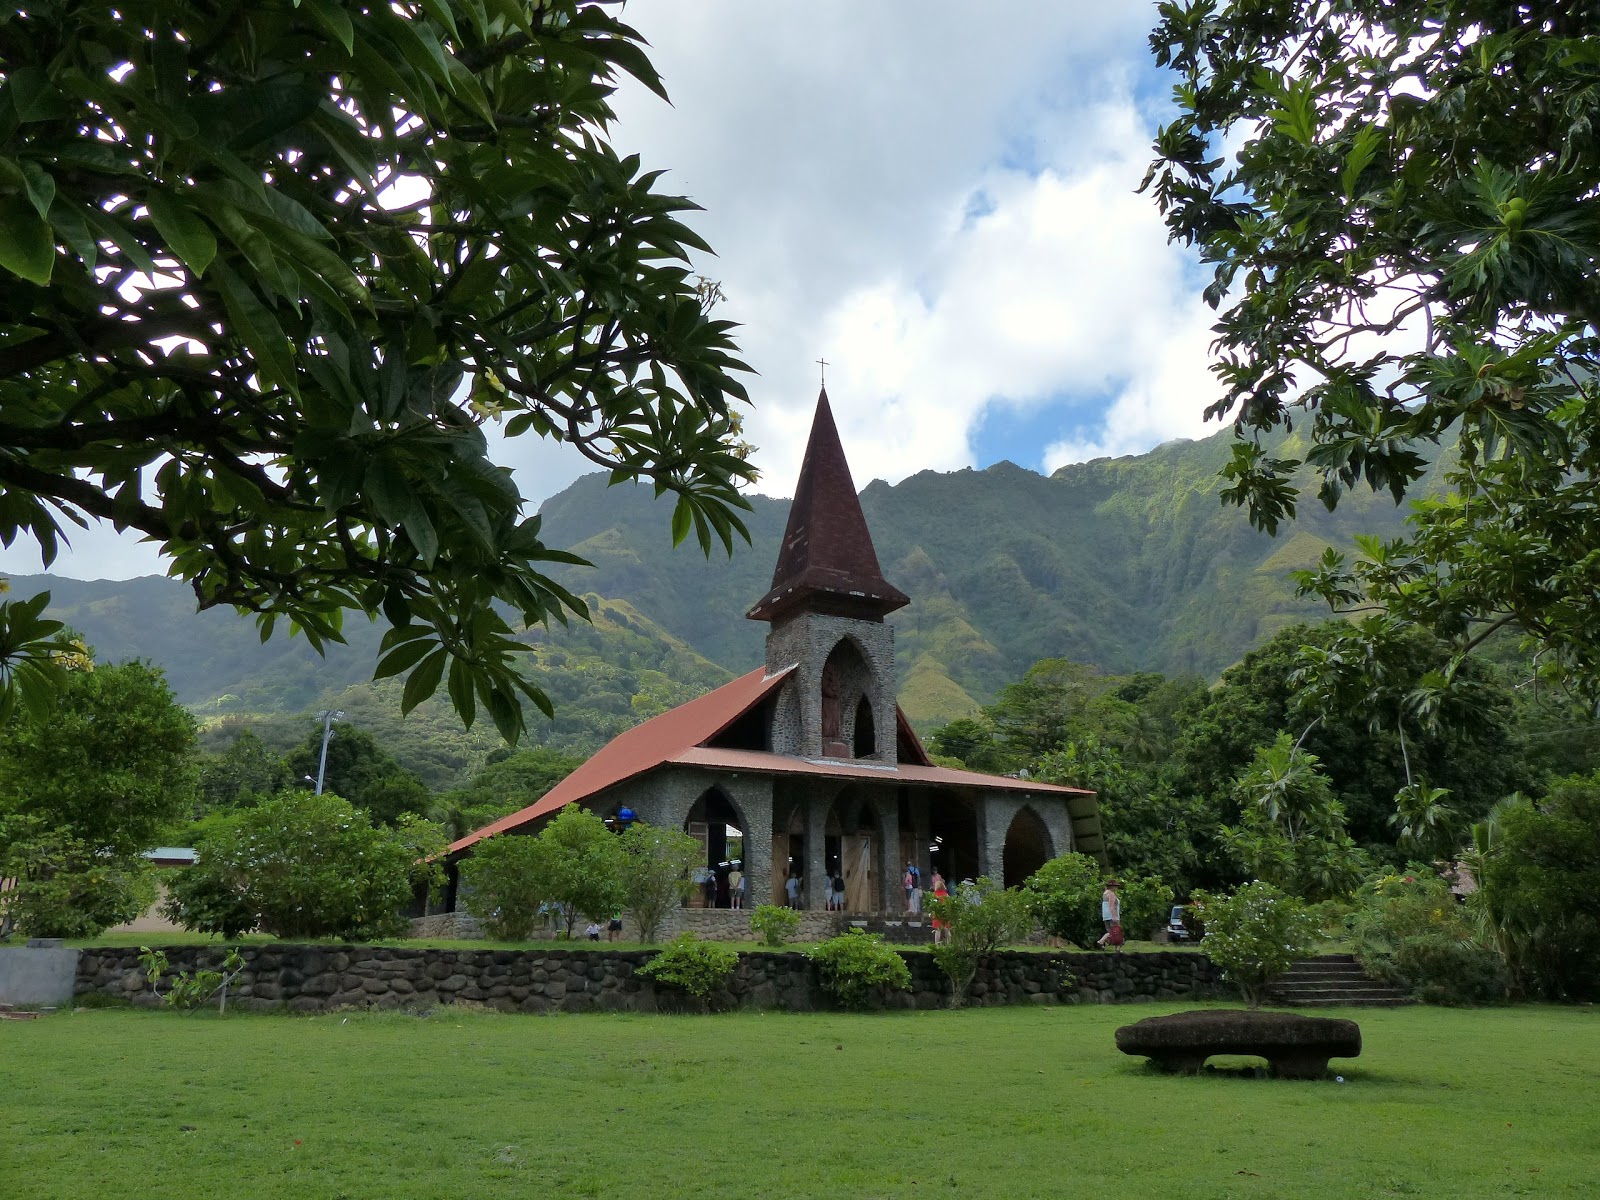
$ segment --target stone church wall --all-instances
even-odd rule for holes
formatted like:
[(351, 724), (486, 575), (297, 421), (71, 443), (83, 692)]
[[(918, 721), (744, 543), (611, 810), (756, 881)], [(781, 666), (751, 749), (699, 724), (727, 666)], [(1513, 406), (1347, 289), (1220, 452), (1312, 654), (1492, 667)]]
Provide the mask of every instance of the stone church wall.
[[(246, 965), (230, 994), (232, 1003), (247, 1009), (322, 1012), (343, 1008), (423, 1009), (467, 1001), (506, 1012), (668, 1011), (685, 1007), (685, 998), (636, 974), (654, 951), (611, 951), (602, 946), (566, 950), (462, 950), (284, 944), (240, 947)], [(979, 1005), (1118, 1002), (1210, 997), (1219, 993), (1219, 973), (1207, 957), (1193, 952), (1111, 955), (1011, 952), (989, 956), (971, 988), (971, 1002)], [(831, 1006), (808, 959), (800, 953), (744, 953), (727, 987), (711, 997), (711, 1007), (811, 1011)], [(96, 993), (141, 1004), (159, 1003), (149, 993), (136, 947), (86, 948), (79, 953), (74, 993)], [(913, 990), (889, 997), (892, 1007), (930, 1009), (947, 1004), (948, 986), (929, 954), (905, 952), (913, 977)], [(182, 946), (165, 949), (173, 972), (218, 966), (224, 953), (219, 948)]]

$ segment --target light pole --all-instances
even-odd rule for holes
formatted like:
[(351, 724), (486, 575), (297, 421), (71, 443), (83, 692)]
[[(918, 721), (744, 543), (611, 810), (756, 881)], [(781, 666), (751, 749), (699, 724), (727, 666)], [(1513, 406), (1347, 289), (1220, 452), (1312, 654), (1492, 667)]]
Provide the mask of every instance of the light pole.
[(325, 710), (318, 715), (323, 719), (324, 729), (322, 737), (318, 771), (315, 783), (315, 794), (320, 796), (323, 792), (326, 761), (328, 746), (334, 735), (332, 725), (335, 720), (341, 719), (346, 715), (343, 711), (333, 710)]

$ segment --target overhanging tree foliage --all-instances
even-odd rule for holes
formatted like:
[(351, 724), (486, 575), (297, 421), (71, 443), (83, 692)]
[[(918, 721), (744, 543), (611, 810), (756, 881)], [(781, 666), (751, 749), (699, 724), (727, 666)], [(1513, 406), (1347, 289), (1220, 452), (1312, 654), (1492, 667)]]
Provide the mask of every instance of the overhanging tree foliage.
[[(736, 484), (751, 477), (731, 403), (745, 399), (727, 322), (711, 320), (685, 257), (705, 245), (678, 217), (692, 203), (654, 190), (658, 176), (608, 147), (609, 95), (622, 72), (662, 91), (637, 34), (612, 16), (612, 3), (305, 0), (228, 5), (140, 0), (110, 8), (44, 0), (0, 17), (0, 541), (31, 534), (51, 561), (66, 523), (92, 516), (155, 540), (204, 607), (227, 603), (258, 614), (264, 637), (285, 618), (317, 646), (337, 638), (347, 610), (388, 619), (378, 675), (409, 673), (403, 704), (409, 710), (443, 683), (465, 721), (482, 705), (509, 739), (523, 729), (522, 696), (549, 710), (545, 695), (518, 674), (508, 611), (530, 624), (586, 611), (539, 568), (574, 558), (545, 544), (508, 471), (491, 460), (484, 424), (565, 440), (619, 481), (645, 479), (677, 496), (673, 540), (695, 533), (702, 549), (744, 533)], [(38, 631), (0, 621), (0, 684), (43, 688)]]
[[(1600, 694), (1600, 513), (1595, 501), (1600, 459), (1599, 298), (1593, 283), (1600, 242), (1600, 12), (1582, 0), (1503, 5), (1492, 0), (1233, 0), (1164, 2), (1152, 42), (1158, 61), (1177, 70), (1179, 117), (1161, 130), (1146, 187), (1152, 187), (1174, 238), (1195, 245), (1216, 270), (1205, 297), (1215, 306), (1232, 299), (1217, 327), (1222, 397), (1207, 413), (1232, 418), (1239, 435), (1224, 494), (1267, 530), (1296, 511), (1295, 471), (1309, 468), (1328, 507), (1360, 482), (1400, 497), (1425, 473), (1435, 445), (1455, 438), (1446, 476), (1453, 490), (1419, 504), (1409, 538), (1371, 546), (1354, 566), (1332, 551), (1301, 585), (1343, 607), (1377, 603), (1399, 620), (1423, 622), (1466, 653), (1496, 628), (1514, 624), (1534, 636), (1564, 677), (1593, 699)], [(1305, 461), (1279, 455), (1262, 436), (1299, 419), (1310, 436)]]

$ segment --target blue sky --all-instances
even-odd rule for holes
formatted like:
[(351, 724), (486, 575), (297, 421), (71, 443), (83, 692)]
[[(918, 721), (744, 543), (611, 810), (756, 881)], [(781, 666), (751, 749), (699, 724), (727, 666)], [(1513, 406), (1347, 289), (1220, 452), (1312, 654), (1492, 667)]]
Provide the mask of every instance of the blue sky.
[[(766, 0), (632, 0), (626, 17), (649, 41), (674, 103), (632, 86), (619, 92), (613, 140), (706, 208), (692, 222), (719, 253), (697, 267), (729, 295), (720, 315), (742, 322), (741, 345), (757, 376), (747, 426), (768, 495), (790, 494), (817, 390), (817, 358), (829, 359), (828, 387), (857, 483), (1008, 460), (1039, 471), (1094, 457), (1141, 452), (1174, 437), (1203, 436), (1202, 410), (1217, 391), (1206, 368), (1211, 314), (1199, 300), (1203, 279), (1187, 252), (1169, 245), (1151, 200), (1135, 194), (1171, 87), (1148, 59), (1153, 3), (1058, 0), (988, 6), (932, 0)], [(54, 570), (79, 577), (122, 577), (164, 569), (152, 548), (102, 529), (79, 535)], [(573, 453), (528, 436), (500, 448), (530, 503), (557, 492), (586, 468)], [(0, 551), (0, 573), (40, 570), (31, 547)]]

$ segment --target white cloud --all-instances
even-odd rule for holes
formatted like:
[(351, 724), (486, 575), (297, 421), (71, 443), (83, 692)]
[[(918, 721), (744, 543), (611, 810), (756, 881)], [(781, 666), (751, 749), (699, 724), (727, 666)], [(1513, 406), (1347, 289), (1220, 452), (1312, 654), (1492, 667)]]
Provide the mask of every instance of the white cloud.
[(747, 359), (760, 372), (750, 426), (767, 492), (791, 491), (816, 390), (816, 357), (827, 357), (829, 390), (858, 482), (973, 464), (972, 434), (983, 417), (1072, 402), (1058, 444), (1011, 456), (1045, 470), (1072, 453), (1130, 452), (1203, 431), (1200, 413), (1214, 388), (1204, 367), (1207, 315), (1150, 198), (1134, 194), (1148, 162), (1154, 124), (1133, 93), (1153, 12), (1146, 5), (1044, 4), (1008, 6), (1003, 22), (954, 4), (785, 5), (634, 3), (628, 17), (652, 43), (675, 108), (633, 87), (620, 94), (617, 142), (672, 170), (662, 186), (683, 190), (708, 209), (693, 219), (720, 255), (703, 269), (723, 283)]

